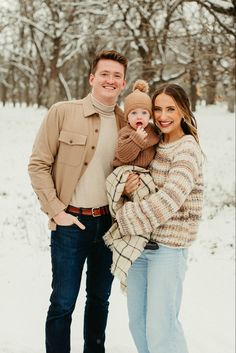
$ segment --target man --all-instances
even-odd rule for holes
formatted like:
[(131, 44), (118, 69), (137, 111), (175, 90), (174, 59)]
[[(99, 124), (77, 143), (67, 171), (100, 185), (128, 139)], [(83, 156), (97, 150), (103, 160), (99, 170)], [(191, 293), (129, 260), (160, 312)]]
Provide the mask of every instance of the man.
[(117, 98), (125, 86), (125, 77), (127, 66), (127, 59), (116, 51), (111, 50), (98, 53), (93, 62), (89, 82), (92, 88), (90, 94), (83, 99), (66, 102), (59, 102), (51, 107), (42, 124), (35, 141), (29, 164), (29, 172), (33, 188), (37, 195), (43, 211), (48, 215), (51, 232), (52, 292), (50, 299), (51, 303), (48, 311), (46, 323), (46, 353), (70, 353), (70, 329), (73, 312), (80, 287), (83, 267), (87, 259), (86, 288), (86, 302), (84, 314), (84, 353), (104, 353), (105, 331), (107, 320), (110, 293), (113, 277), (110, 272), (110, 268), (112, 260), (110, 250), (106, 247), (102, 238), (111, 225), (111, 217), (109, 212), (105, 186), (105, 180), (112, 170), (112, 166), (117, 138), (117, 130), (124, 126), (123, 113), (116, 105)]

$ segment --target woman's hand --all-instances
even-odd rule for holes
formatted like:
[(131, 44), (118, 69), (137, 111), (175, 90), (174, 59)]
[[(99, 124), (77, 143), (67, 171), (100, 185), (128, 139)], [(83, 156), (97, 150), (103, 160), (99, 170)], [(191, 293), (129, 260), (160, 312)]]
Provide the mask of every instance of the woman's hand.
[(139, 174), (134, 173), (130, 173), (125, 184), (124, 190), (124, 194), (128, 196), (137, 190), (140, 184), (140, 178)]
[(65, 212), (66, 211), (61, 211), (60, 213), (53, 217), (53, 219), (57, 225), (65, 226), (69, 226), (73, 224), (76, 224), (80, 229), (84, 230), (85, 228), (85, 226), (74, 216), (70, 214)]

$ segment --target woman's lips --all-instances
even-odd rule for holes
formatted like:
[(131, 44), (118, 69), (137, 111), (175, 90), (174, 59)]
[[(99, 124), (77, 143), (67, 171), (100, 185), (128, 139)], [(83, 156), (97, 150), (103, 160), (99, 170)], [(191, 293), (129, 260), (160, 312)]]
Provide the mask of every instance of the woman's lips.
[(162, 121), (159, 121), (159, 125), (162, 127), (169, 127), (172, 123), (172, 121), (162, 122), (164, 121), (160, 122)]

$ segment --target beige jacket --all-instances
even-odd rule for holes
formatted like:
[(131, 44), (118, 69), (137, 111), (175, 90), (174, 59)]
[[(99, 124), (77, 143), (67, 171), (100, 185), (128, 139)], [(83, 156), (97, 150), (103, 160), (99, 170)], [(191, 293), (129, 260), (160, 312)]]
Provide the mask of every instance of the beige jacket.
[[(43, 121), (35, 140), (29, 163), (28, 169), (31, 180), (32, 186), (39, 200), (42, 211), (46, 213), (50, 219), (67, 207), (77, 184), (79, 179), (86, 169), (94, 154), (98, 140), (100, 124), (100, 119), (91, 101), (91, 96), (90, 94), (83, 99), (56, 103), (51, 107)], [(116, 105), (115, 112), (118, 130), (125, 125), (122, 110)], [(51, 229), (55, 229), (56, 225), (51, 221), (49, 227)]]

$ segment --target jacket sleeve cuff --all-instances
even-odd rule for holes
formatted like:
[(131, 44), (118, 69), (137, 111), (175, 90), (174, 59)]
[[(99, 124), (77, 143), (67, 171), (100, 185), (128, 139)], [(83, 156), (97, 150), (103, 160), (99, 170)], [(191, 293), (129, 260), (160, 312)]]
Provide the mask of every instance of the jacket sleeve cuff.
[(67, 206), (62, 203), (59, 199), (56, 199), (47, 204), (44, 204), (41, 209), (42, 209), (43, 212), (51, 219), (55, 216), (62, 211), (66, 209)]

